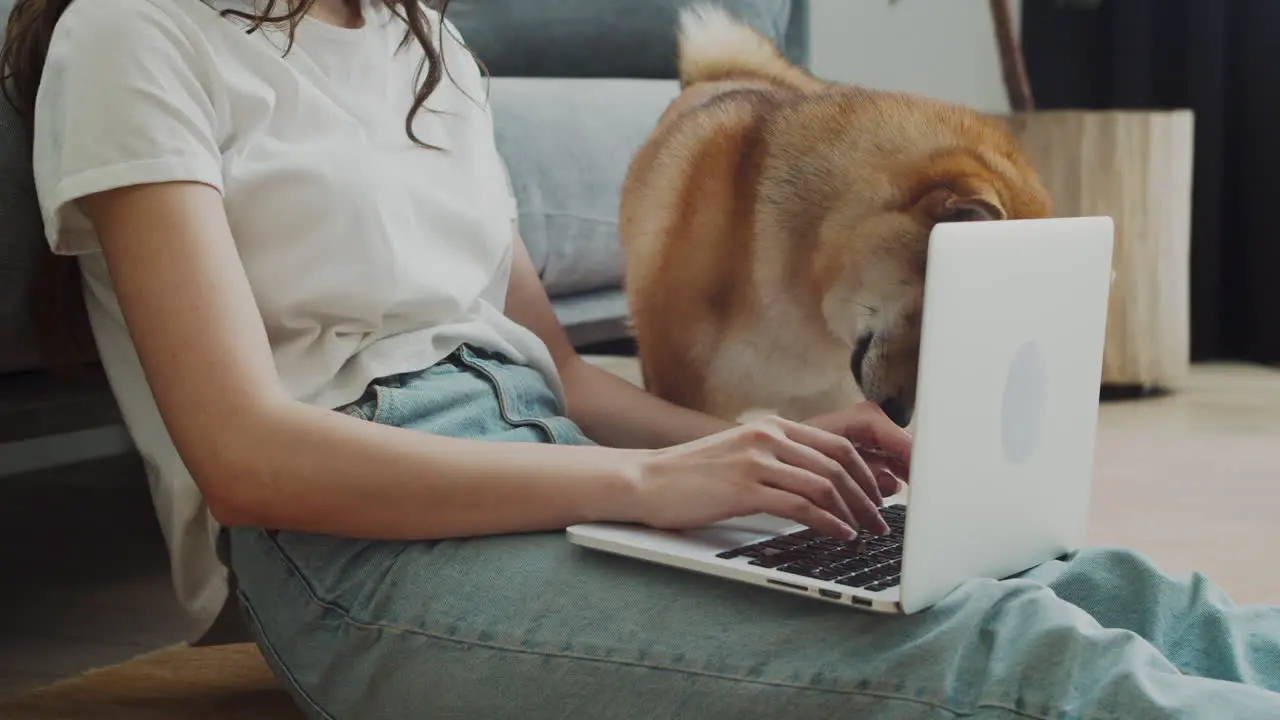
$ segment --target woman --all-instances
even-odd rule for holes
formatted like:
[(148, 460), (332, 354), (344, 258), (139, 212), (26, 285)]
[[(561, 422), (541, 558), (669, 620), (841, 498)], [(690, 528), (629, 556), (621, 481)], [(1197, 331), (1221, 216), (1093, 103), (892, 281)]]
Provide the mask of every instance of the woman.
[(677, 529), (761, 511), (787, 516), (836, 537), (885, 527), (875, 507), (907, 472), (910, 439), (871, 406), (800, 424), (775, 420), (739, 427), (668, 405), (584, 363), (565, 340), (514, 226), (515, 210), (495, 148), (480, 70), (443, 16), (402, 0), (309, 0), (212, 6), (184, 0), (20, 0), (3, 54), (17, 104), (32, 122), (37, 187), (52, 248), (79, 261), (97, 345), (130, 429), (148, 464), (184, 600), (206, 612), (220, 603), (213, 528), (230, 527), (229, 557), (244, 614), (273, 670), (311, 717), (955, 717), (1280, 717), (1280, 613), (1235, 607), (1200, 578), (1176, 582), (1124, 551), (1089, 551), (1004, 582), (970, 582), (926, 614), (888, 619), (571, 548), (557, 530), (581, 520), (619, 520)]

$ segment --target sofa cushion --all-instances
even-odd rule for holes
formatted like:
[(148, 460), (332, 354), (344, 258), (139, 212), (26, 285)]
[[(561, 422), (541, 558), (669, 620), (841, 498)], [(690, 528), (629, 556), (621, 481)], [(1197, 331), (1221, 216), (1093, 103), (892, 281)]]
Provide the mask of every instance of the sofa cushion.
[[(675, 79), (677, 10), (692, 3), (688, 0), (452, 0), (447, 15), (493, 76), (556, 77), (593, 77)], [(717, 0), (719, 4), (770, 37), (794, 62), (807, 63), (807, 14), (800, 0)], [(800, 6), (793, 25), (793, 5)]]
[(490, 88), (498, 149), (507, 164), (519, 207), (519, 227), (549, 294), (554, 297), (618, 284), (622, 278), (623, 260), (618, 239), (618, 215), (621, 189), (630, 161), (671, 100), (679, 93), (678, 83), (669, 80), (492, 78)]

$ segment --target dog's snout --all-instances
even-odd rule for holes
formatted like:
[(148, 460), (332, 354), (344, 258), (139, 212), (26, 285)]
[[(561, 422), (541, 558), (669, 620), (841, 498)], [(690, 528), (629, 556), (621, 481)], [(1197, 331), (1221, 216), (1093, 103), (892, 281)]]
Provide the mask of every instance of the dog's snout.
[(912, 410), (900, 399), (896, 397), (891, 397), (878, 402), (884, 413), (897, 425), (904, 428), (909, 425), (912, 417)]
[(851, 369), (856, 383), (861, 387), (863, 386), (863, 365), (873, 340), (874, 336), (871, 332), (858, 337), (851, 360)]

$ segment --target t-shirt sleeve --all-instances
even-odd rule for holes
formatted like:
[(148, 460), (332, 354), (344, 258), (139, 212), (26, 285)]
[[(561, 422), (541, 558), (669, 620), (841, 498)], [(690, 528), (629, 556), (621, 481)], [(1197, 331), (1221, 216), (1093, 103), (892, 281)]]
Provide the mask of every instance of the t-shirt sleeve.
[(222, 191), (222, 165), (217, 132), (218, 114), (209, 70), (211, 53), (194, 22), (188, 17), (145, 0), (90, 0), (71, 3), (53, 35), (36, 105), (33, 156), (36, 185), (48, 240), (55, 253), (68, 254), (92, 252), (98, 248), (92, 229), (75, 202), (86, 195), (127, 186), (172, 181), (200, 182)]

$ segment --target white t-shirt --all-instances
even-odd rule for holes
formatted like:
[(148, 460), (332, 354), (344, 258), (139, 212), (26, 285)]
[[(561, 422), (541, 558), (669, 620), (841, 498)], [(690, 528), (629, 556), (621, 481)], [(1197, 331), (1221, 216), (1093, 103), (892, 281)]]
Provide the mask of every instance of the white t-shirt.
[(451, 25), (446, 23), (442, 50), (448, 72), (423, 111), (414, 122), (418, 136), (443, 152), (413, 146), (404, 128), (422, 52), (415, 41), (401, 49), (405, 26), (377, 3), (364, 3), (365, 26), (349, 30), (305, 18), (287, 55), (284, 32), (265, 27), (249, 35), (243, 22), (197, 0), (75, 0), (56, 27), (36, 107), (35, 178), (49, 241), (55, 252), (80, 255), (86, 300), (101, 358), (129, 430), (147, 465), (156, 510), (170, 549), (176, 593), (194, 619), (193, 635), (203, 632), (221, 609), (227, 595), (226, 574), (215, 553), (217, 528), (163, 426), (130, 339), (92, 229), (75, 201), (87, 194), (132, 184), (198, 180), (220, 190), (235, 241), (267, 330), (279, 376), (293, 398), (330, 409), (355, 400), (374, 378), (429, 367), (466, 341), (542, 369), (557, 392), (561, 391), (552, 360), (540, 339), (502, 314), (509, 278), (515, 205), (495, 143), (485, 81)]

